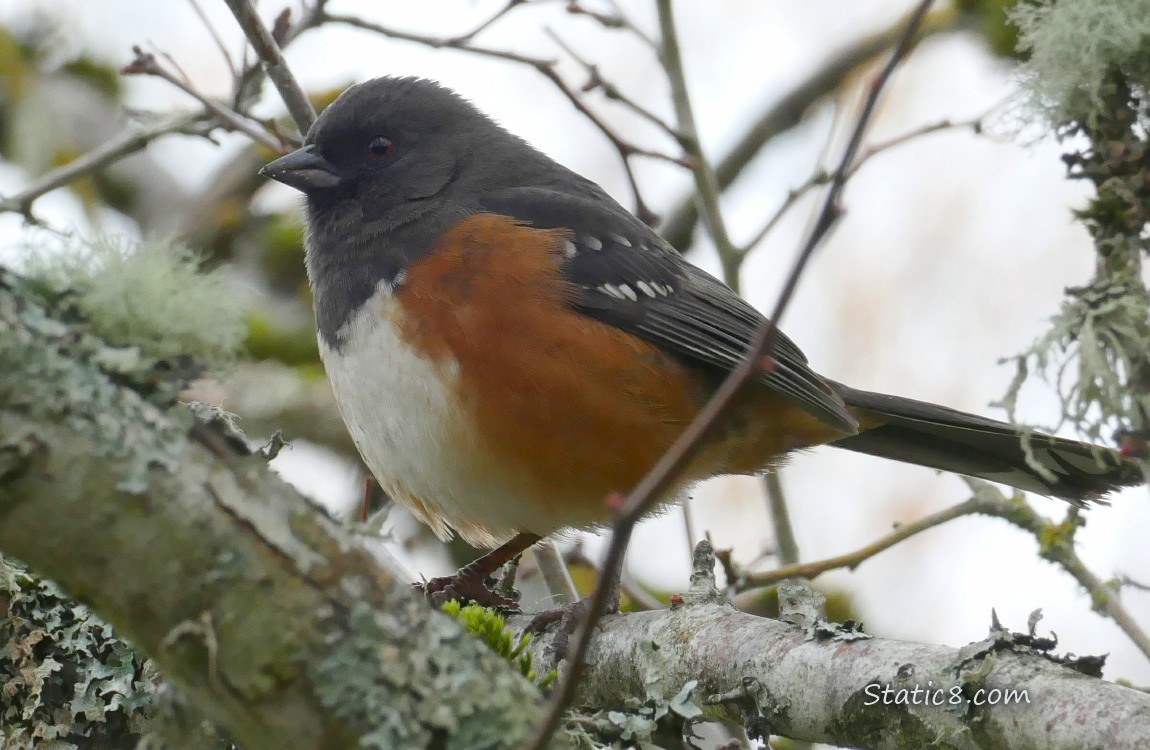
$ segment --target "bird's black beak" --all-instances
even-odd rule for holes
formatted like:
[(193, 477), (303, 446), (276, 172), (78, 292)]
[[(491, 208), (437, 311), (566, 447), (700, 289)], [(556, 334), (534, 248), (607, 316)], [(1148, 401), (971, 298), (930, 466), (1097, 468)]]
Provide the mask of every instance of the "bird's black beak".
[(340, 183), (341, 178), (334, 166), (320, 155), (314, 145), (308, 145), (271, 162), (261, 169), (258, 173), (306, 193), (335, 187)]

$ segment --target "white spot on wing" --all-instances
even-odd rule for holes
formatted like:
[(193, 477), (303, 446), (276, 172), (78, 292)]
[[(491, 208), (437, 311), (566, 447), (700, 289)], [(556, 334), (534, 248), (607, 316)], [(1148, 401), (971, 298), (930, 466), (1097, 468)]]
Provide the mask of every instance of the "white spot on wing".
[(632, 301), (637, 301), (638, 298), (636, 293), (630, 286), (622, 283), (619, 287), (619, 291), (628, 299)]
[(601, 240), (596, 237), (591, 235), (587, 235), (582, 239), (583, 243), (589, 250), (596, 251), (602, 250), (603, 244)]

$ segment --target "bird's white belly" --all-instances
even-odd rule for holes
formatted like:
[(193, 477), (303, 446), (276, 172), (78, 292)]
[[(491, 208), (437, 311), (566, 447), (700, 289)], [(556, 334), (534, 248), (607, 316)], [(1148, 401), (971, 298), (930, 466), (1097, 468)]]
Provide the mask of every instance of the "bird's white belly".
[(367, 466), (387, 493), (429, 526), (440, 539), (449, 539), (453, 527), (471, 545), (493, 547), (522, 530), (545, 534), (557, 528), (537, 499), (520, 497), (493, 474), (474, 467), (490, 466), (489, 457), (483, 455), (473, 432), (473, 422), (458, 397), (459, 366), (453, 361), (434, 361), (413, 348), (400, 333), (402, 311), (391, 291), (382, 285), (376, 295), (348, 320), (341, 332), (342, 345), (337, 351), (320, 339), (320, 352), (343, 419)]

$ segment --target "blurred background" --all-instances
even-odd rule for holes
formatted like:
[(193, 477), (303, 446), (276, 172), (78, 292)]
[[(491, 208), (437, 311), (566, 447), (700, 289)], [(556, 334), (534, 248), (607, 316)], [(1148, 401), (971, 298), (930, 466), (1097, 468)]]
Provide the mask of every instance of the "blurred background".
[[(1010, 36), (997, 3), (938, 3), (927, 36), (894, 78), (867, 138), (874, 145), (935, 125), (983, 119), (983, 128), (944, 128), (875, 154), (853, 177), (845, 193), (846, 216), (817, 256), (782, 324), (820, 372), (836, 380), (1004, 418), (990, 403), (1003, 396), (1014, 370), (998, 360), (1026, 349), (1061, 303), (1064, 287), (1086, 283), (1094, 266), (1090, 238), (1070, 213), (1087, 199), (1087, 185), (1066, 181), (1059, 144), (1019, 120)], [(275, 462), (276, 469), (318, 501), (348, 514), (360, 501), (364, 474), (336, 413), (316, 356), (301, 254), (298, 194), (254, 175), (273, 154), (240, 135), (215, 132), (214, 141), (170, 134), (107, 171), (47, 194), (32, 209), (42, 226), (30, 229), (18, 213), (0, 213), (0, 262), (18, 265), (37, 236), (112, 234), (183, 237), (229, 271), (250, 312), (247, 359), (204, 392), (237, 415), (253, 441), (281, 428), (292, 445)], [(227, 99), (233, 77), (208, 25), (238, 64), (244, 39), (223, 3), (140, 0), (0, 0), (0, 196), (12, 195), (41, 175), (158, 114), (196, 109), (195, 101), (163, 80), (115, 73), (132, 59), (132, 45), (169, 56), (200, 92)], [(1062, 570), (1038, 558), (1036, 540), (1001, 520), (973, 516), (930, 530), (848, 571), (825, 574), (815, 584), (876, 635), (957, 646), (985, 637), (993, 607), (1005, 626), (1022, 631), (1032, 609), (1046, 613), (1039, 631), (1056, 630), (1062, 651), (1110, 654), (1105, 676), (1150, 684), (1150, 663)], [(728, 153), (766, 112), (837, 59), (893, 29), (912, 5), (904, 0), (809, 0), (803, 3), (715, 0), (676, 4), (688, 80), (705, 150), (716, 160)], [(306, 89), (322, 104), (351, 83), (384, 74), (429, 76), (453, 88), (550, 156), (598, 182), (630, 208), (634, 200), (615, 148), (550, 81), (531, 68), (462, 51), (429, 47), (335, 24), (307, 32), (290, 46), (286, 56)], [(970, 493), (960, 478), (827, 448), (796, 456), (781, 474), (803, 562), (855, 550), (906, 522), (962, 501)], [(813, 172), (835, 162), (865, 90), (885, 56), (864, 57), (756, 153), (722, 201), (735, 242), (747, 242)], [(475, 45), (561, 60), (558, 71), (576, 91), (588, 73), (558, 46), (556, 36), (634, 101), (667, 120), (674, 120), (667, 82), (649, 45), (556, 2), (524, 2), (472, 40)], [(760, 480), (737, 477), (700, 486), (688, 506), (690, 526), (754, 570), (771, 568), (772, 532)], [(1092, 509), (1078, 536), (1081, 556), (1096, 575), (1150, 580), (1145, 541), (1150, 509), (1144, 487), (1113, 497), (1113, 506)], [(469, 32), (505, 5), (494, 0), (444, 0), (434, 3), (331, 0), (327, 9), (416, 34), (446, 38)], [(641, 525), (629, 550), (628, 572), (662, 598), (687, 587), (690, 553), (683, 513), (676, 508)], [(760, 310), (770, 308), (819, 202), (814, 192), (801, 198), (747, 258), (738, 277), (743, 292)], [(429, 577), (453, 570), (470, 552), (442, 546), (396, 507), (383, 530), (412, 571)], [(646, 205), (665, 218), (677, 215), (693, 188), (688, 172), (663, 160), (633, 159)], [(621, 136), (645, 148), (679, 154), (667, 134), (595, 90), (584, 101)], [(1035, 425), (1057, 424), (1058, 402), (1053, 390), (1036, 381), (1024, 388), (1019, 417)], [(704, 231), (698, 226), (680, 244), (694, 262), (719, 275), (724, 271)], [(653, 5), (645, 0), (619, 0), (621, 11), (650, 36), (658, 35)], [(1123, 599), (1139, 624), (1150, 624), (1150, 594), (1129, 589)], [(255, 114), (281, 118), (284, 107), (269, 85)], [(562, 545), (577, 544), (593, 560), (603, 545), (595, 535), (573, 534)], [(1059, 501), (1031, 498), (1039, 512), (1059, 519), (1066, 510)], [(263, 2), (267, 19), (294, 4)]]

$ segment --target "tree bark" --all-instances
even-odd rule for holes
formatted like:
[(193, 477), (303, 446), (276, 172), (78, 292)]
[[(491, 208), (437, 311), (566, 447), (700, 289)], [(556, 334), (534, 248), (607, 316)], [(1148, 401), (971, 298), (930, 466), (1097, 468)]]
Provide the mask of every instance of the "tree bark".
[[(1141, 749), (1150, 747), (1150, 694), (1087, 675), (1056, 662), (1090, 664), (1049, 655), (1053, 641), (992, 627), (989, 638), (961, 649), (868, 637), (855, 629), (820, 620), (803, 600), (784, 609), (781, 621), (749, 615), (734, 608), (714, 590), (714, 557), (705, 541), (697, 549), (692, 591), (669, 609), (604, 618), (591, 646), (577, 702), (587, 709), (611, 709), (637, 697), (658, 705), (696, 681), (690, 697), (706, 718), (749, 727), (754, 734), (778, 734), (804, 741), (863, 748), (935, 748), (1009, 750)], [(530, 643), (537, 658), (545, 658), (552, 646), (551, 634)], [(525, 621), (515, 617), (511, 627), (522, 627)], [(818, 595), (802, 584), (806, 597)]]
[(87, 603), (160, 667), (166, 678), (246, 748), (516, 748), (525, 743), (543, 716), (544, 702), (537, 689), (446, 615), (433, 610), (354, 535), (270, 472), (261, 456), (242, 456), (235, 444), (200, 422), (188, 429), (187, 407), (155, 405), (123, 383), (145, 373), (131, 351), (109, 347), (71, 323), (0, 269), (0, 549), (61, 584), (71, 595)]

